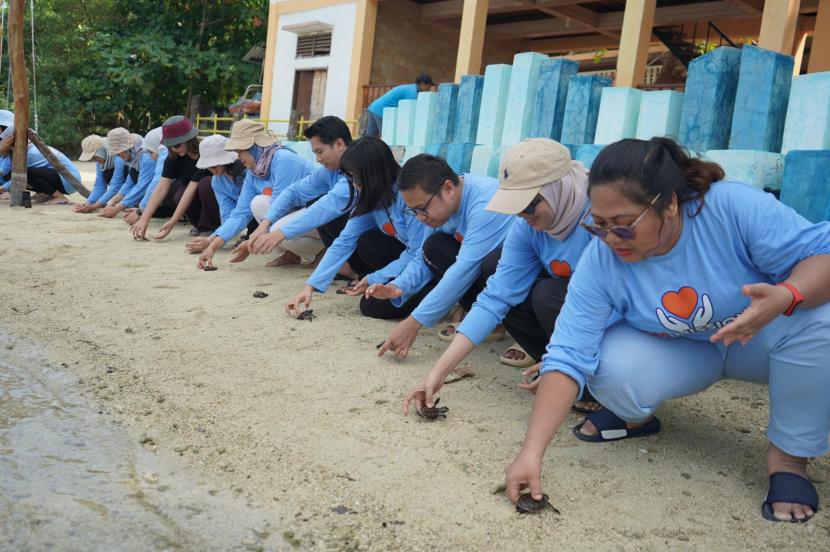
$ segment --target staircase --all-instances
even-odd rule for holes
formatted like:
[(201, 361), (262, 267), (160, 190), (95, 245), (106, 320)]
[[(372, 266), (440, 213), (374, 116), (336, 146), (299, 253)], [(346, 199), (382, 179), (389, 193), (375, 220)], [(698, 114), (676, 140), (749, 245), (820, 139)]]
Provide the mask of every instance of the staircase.
[[(705, 36), (697, 37), (698, 27), (697, 23), (694, 24), (691, 40), (688, 38), (683, 26), (653, 27), (653, 33), (686, 68), (692, 60), (705, 53), (697, 44), (698, 40), (703, 41), (707, 46), (710, 42), (710, 37), (718, 39), (720, 47), (725, 43), (733, 47), (739, 47), (712, 21), (707, 23)], [(715, 36), (712, 36), (713, 31)]]

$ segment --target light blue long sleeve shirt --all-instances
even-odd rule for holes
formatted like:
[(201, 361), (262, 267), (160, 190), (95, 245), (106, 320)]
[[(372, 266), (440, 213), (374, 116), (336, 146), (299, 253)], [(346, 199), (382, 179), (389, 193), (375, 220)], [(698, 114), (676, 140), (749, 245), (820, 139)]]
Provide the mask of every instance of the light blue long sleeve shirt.
[(158, 156), (154, 170), (150, 181), (139, 204), (139, 209), (145, 210), (149, 200), (159, 183), (162, 175), (165, 160), (168, 156), (169, 150), (165, 147), (161, 146), (159, 150)]
[(314, 289), (322, 293), (326, 291), (340, 268), (348, 259), (356, 249), (358, 240), (363, 234), (376, 228), (385, 234), (395, 238), (406, 247), (397, 260), (366, 276), (370, 284), (385, 283), (394, 278), (407, 266), (418, 252), (425, 236), (432, 233), (432, 229), (423, 224), (407, 212), (403, 199), (396, 189), (394, 202), (389, 207), (375, 210), (349, 219), (344, 229), (327, 250), (320, 263), (307, 281)]
[[(27, 149), (27, 168), (54, 168), (36, 147), (30, 143)], [(81, 176), (76, 166), (71, 162), (67, 156), (55, 148), (49, 147), (51, 152), (64, 166), (74, 176), (81, 182)], [(0, 160), (0, 174), (6, 174), (12, 170), (12, 155), (4, 156)], [(60, 178), (67, 194), (75, 193), (75, 189), (68, 180), (60, 174)], [(6, 190), (10, 189), (11, 184), (9, 180), (0, 189)]]
[(129, 169), (124, 160), (116, 156), (114, 163), (114, 171), (109, 184), (104, 194), (97, 199), (97, 202), (105, 205), (119, 192), (129, 177)]
[(319, 198), (315, 203), (309, 206), (304, 214), (280, 228), (287, 239), (292, 239), (329, 222), (345, 214), (349, 205), (349, 186), (345, 175), (340, 171), (332, 171), (319, 166), (310, 174), (304, 178), (291, 184), (274, 199), (265, 217), (273, 223), (295, 210), (306, 206), (310, 201)]
[(141, 154), (139, 161), (139, 173), (137, 181), (127, 193), (122, 187), (122, 192), (125, 196), (121, 203), (128, 207), (134, 207), (141, 201), (156, 172), (157, 161), (152, 158), (152, 154), (145, 149)]
[(272, 157), (268, 179), (262, 179), (255, 177), (251, 171), (247, 172), (242, 188), (235, 207), (229, 216), (214, 233), (226, 242), (230, 241), (233, 237), (245, 228), (252, 218), (250, 205), (255, 196), (263, 194), (267, 187), (271, 189), (272, 196), (281, 193), (293, 183), (304, 178), (313, 171), (313, 164), (287, 148), (280, 148)]
[(211, 180), (211, 186), (218, 202), (220, 213), (220, 220), (223, 222), (228, 219), (237, 205), (240, 194), (242, 189), (242, 185), (238, 184), (230, 175), (226, 174), (221, 176), (213, 176)]
[(93, 205), (105, 192), (107, 187), (107, 183), (105, 179), (103, 164), (96, 161), (96, 176), (94, 184), (90, 194), (86, 200), (86, 204)]
[(401, 100), (410, 99), (417, 99), (418, 93), (417, 85), (413, 83), (396, 86), (372, 102), (368, 108), (369, 111), (381, 117), (383, 116), (383, 109), (386, 107), (396, 107)]
[[(480, 344), (506, 316), (510, 308), (524, 301), (542, 270), (554, 278), (570, 279), (584, 250), (592, 236), (577, 224), (569, 235), (560, 241), (552, 237), (545, 231), (537, 231), (522, 218), (516, 217), (505, 240), (496, 272), (488, 279), (485, 289), (479, 294), (471, 309), (458, 329), (476, 345)], [(586, 212), (591, 206), (586, 206)]]
[[(447, 313), (479, 275), (482, 261), (488, 254), (502, 244), (513, 222), (513, 216), (487, 211), (486, 206), (498, 188), (498, 179), (465, 174), (459, 210), (443, 225), (436, 230), (455, 237), (461, 244), (456, 260), (433, 289), (424, 298), (411, 315), (424, 326), (432, 326)], [(403, 291), (402, 297), (392, 300), (393, 305), (400, 306), (432, 280), (433, 276), (425, 262), (422, 248), (399, 276), (389, 283)]]
[(713, 185), (699, 214), (694, 216), (699, 203), (693, 202), (683, 206), (683, 226), (679, 240), (667, 254), (632, 263), (623, 262), (604, 242), (595, 239), (588, 245), (569, 286), (568, 294), (543, 360), (542, 373), (557, 371), (567, 374), (580, 385), (580, 394), (588, 377), (596, 372), (599, 359), (599, 348), (607, 324), (617, 315), (625, 323), (643, 332), (666, 338), (680, 337), (704, 341), (746, 309), (751, 301), (741, 293), (742, 285), (761, 282), (772, 284), (785, 280), (796, 264), (811, 256), (830, 254), (830, 222), (812, 224), (769, 194), (738, 182), (721, 182)]

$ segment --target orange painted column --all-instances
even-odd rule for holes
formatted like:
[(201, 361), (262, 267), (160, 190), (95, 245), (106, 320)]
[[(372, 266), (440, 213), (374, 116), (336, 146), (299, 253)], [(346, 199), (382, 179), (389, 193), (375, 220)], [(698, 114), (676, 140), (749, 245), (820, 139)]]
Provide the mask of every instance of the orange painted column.
[(377, 15), (377, 0), (356, 0), (357, 5), (353, 48), (346, 108), (346, 121), (358, 120), (362, 113), (362, 87), (369, 84), (373, 53), (374, 37)]
[(460, 83), (462, 76), (480, 74), (482, 61), (487, 16), (489, 5), (489, 0), (464, 0), (455, 75), (455, 82)]
[(796, 32), (800, 0), (769, 0), (765, 2), (758, 43), (759, 47), (789, 55), (792, 53)]
[(270, 110), (274, 65), (276, 57), (276, 40), (279, 23), (278, 3), (271, 3), (269, 8), (265, 56), (263, 62), (264, 65), (263, 70), (262, 95), (260, 113), (260, 118), (265, 119), (270, 119)]
[(656, 0), (626, 0), (616, 73), (615, 86), (622, 87), (636, 87), (644, 82), (650, 42), (656, 7)]
[(808, 73), (830, 71), (830, 0), (820, 0), (816, 20), (808, 69)]

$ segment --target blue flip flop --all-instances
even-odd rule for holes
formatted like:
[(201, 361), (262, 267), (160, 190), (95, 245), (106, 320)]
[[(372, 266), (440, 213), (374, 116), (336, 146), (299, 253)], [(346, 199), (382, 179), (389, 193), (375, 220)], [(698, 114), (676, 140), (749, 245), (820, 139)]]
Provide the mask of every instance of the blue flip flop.
[(803, 519), (779, 520), (775, 518), (772, 504), (779, 502), (794, 503), (810, 507), (814, 513), (818, 511), (819, 498), (816, 490), (811, 481), (804, 477), (790, 472), (778, 472), (771, 475), (769, 479), (769, 489), (762, 505), (762, 516), (769, 521), (778, 522), (803, 523), (809, 520), (813, 516)]
[[(637, 437), (644, 437), (658, 433), (661, 429), (661, 424), (658, 418), (654, 417), (641, 427), (630, 429), (626, 428), (626, 422), (606, 408), (604, 408), (591, 414), (581, 423), (576, 426), (573, 430), (574, 435), (580, 440), (588, 442), (608, 442)], [(586, 421), (591, 421), (598, 431), (598, 435), (585, 435), (580, 432)]]

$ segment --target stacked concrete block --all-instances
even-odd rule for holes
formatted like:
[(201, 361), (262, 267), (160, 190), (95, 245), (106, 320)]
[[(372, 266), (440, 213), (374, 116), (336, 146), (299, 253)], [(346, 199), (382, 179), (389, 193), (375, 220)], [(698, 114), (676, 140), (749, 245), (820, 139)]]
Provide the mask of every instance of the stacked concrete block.
[(510, 65), (499, 64), (486, 66), (483, 88), (480, 106), (480, 115), (478, 121), (477, 137), (475, 143), (491, 146), (500, 145), (502, 137), (505, 113), (512, 69)]
[(666, 137), (678, 141), (681, 114), (683, 103), (683, 93), (667, 90), (662, 91), (650, 91), (642, 93), (636, 132), (636, 138), (646, 140), (656, 137)]
[(760, 150), (772, 152), (780, 152), (787, 108), (790, 93), (794, 61), (792, 56), (747, 45), (742, 50), (740, 72), (732, 121), (729, 148), (739, 150)]
[(438, 87), (437, 104), (435, 114), (435, 120), (432, 130), (432, 134), (427, 143), (449, 143), (453, 141), (453, 136), (456, 124), (458, 96), (459, 86), (451, 83), (443, 83)]
[(501, 141), (502, 145), (510, 146), (517, 143), (530, 135), (533, 121), (536, 96), (536, 87), (540, 69), (542, 62), (550, 59), (546, 55), (533, 52), (518, 53), (514, 57), (507, 99), (506, 112), (510, 115), (505, 117)]
[(435, 144), (429, 144), (422, 147), (423, 152), (446, 160), (447, 156), (447, 152), (449, 144), (445, 143), (437, 143)]
[(485, 78), (477, 75), (466, 75), (462, 77), (457, 96), (456, 125), (453, 134), (453, 143), (475, 144), (479, 121), (479, 114), (481, 109), (482, 95)]
[(543, 60), (540, 65), (539, 73), (536, 85), (535, 112), (531, 122), (530, 136), (535, 137), (551, 138), (558, 141), (561, 139), (563, 122), (568, 91), (569, 81), (578, 71), (579, 65), (576, 61), (561, 58)]
[(785, 154), (792, 150), (830, 150), (830, 72), (824, 72), (801, 75), (793, 79), (788, 106), (781, 151)]
[(596, 158), (605, 146), (600, 144), (585, 144), (579, 146), (576, 150), (576, 155), (572, 157), (573, 160), (581, 162), (585, 167), (590, 169)]
[(504, 148), (500, 146), (478, 145), (473, 149), (471, 161), (470, 173), (483, 176), (498, 177), (498, 171), (501, 158)]
[(632, 88), (618, 87), (603, 88), (594, 143), (604, 145), (610, 144), (625, 138), (632, 138), (636, 135), (642, 91)]
[(417, 100), (401, 100), (398, 105), (396, 128), (396, 139), (397, 145), (408, 145), (412, 143), (414, 132)]
[(465, 173), (470, 172), (471, 168), (473, 151), (476, 145), (468, 143), (454, 143), (448, 145), (446, 159), (451, 168), (457, 173)]
[(415, 156), (420, 154), (425, 153), (425, 146), (411, 145), (412, 144), (405, 146), (404, 152), (400, 163), (402, 166), (410, 159)]
[(720, 47), (692, 61), (689, 65), (680, 123), (679, 140), (682, 145), (696, 151), (719, 150), (728, 148), (741, 62), (741, 51), (735, 48)]
[(414, 128), (412, 141), (410, 143), (415, 145), (424, 146), (430, 143), (433, 133), (433, 129), (437, 119), (438, 103), (438, 92), (419, 92), (416, 107)]
[(784, 156), (778, 153), (754, 150), (711, 150), (703, 153), (703, 158), (718, 163), (724, 170), (727, 180), (733, 180), (743, 182), (764, 190), (779, 190), (782, 186), (784, 167)]
[(389, 145), (399, 145), (396, 140), (397, 114), (398, 110), (397, 107), (385, 107), (383, 111), (381, 138)]
[(812, 222), (830, 221), (830, 150), (798, 150), (792, 151), (786, 155), (784, 166), (783, 181), (780, 200), (794, 209), (800, 214)]
[(573, 145), (592, 144), (594, 140), (602, 92), (604, 88), (611, 86), (612, 80), (608, 77), (593, 75), (578, 75), (570, 78), (569, 82), (560, 142)]

